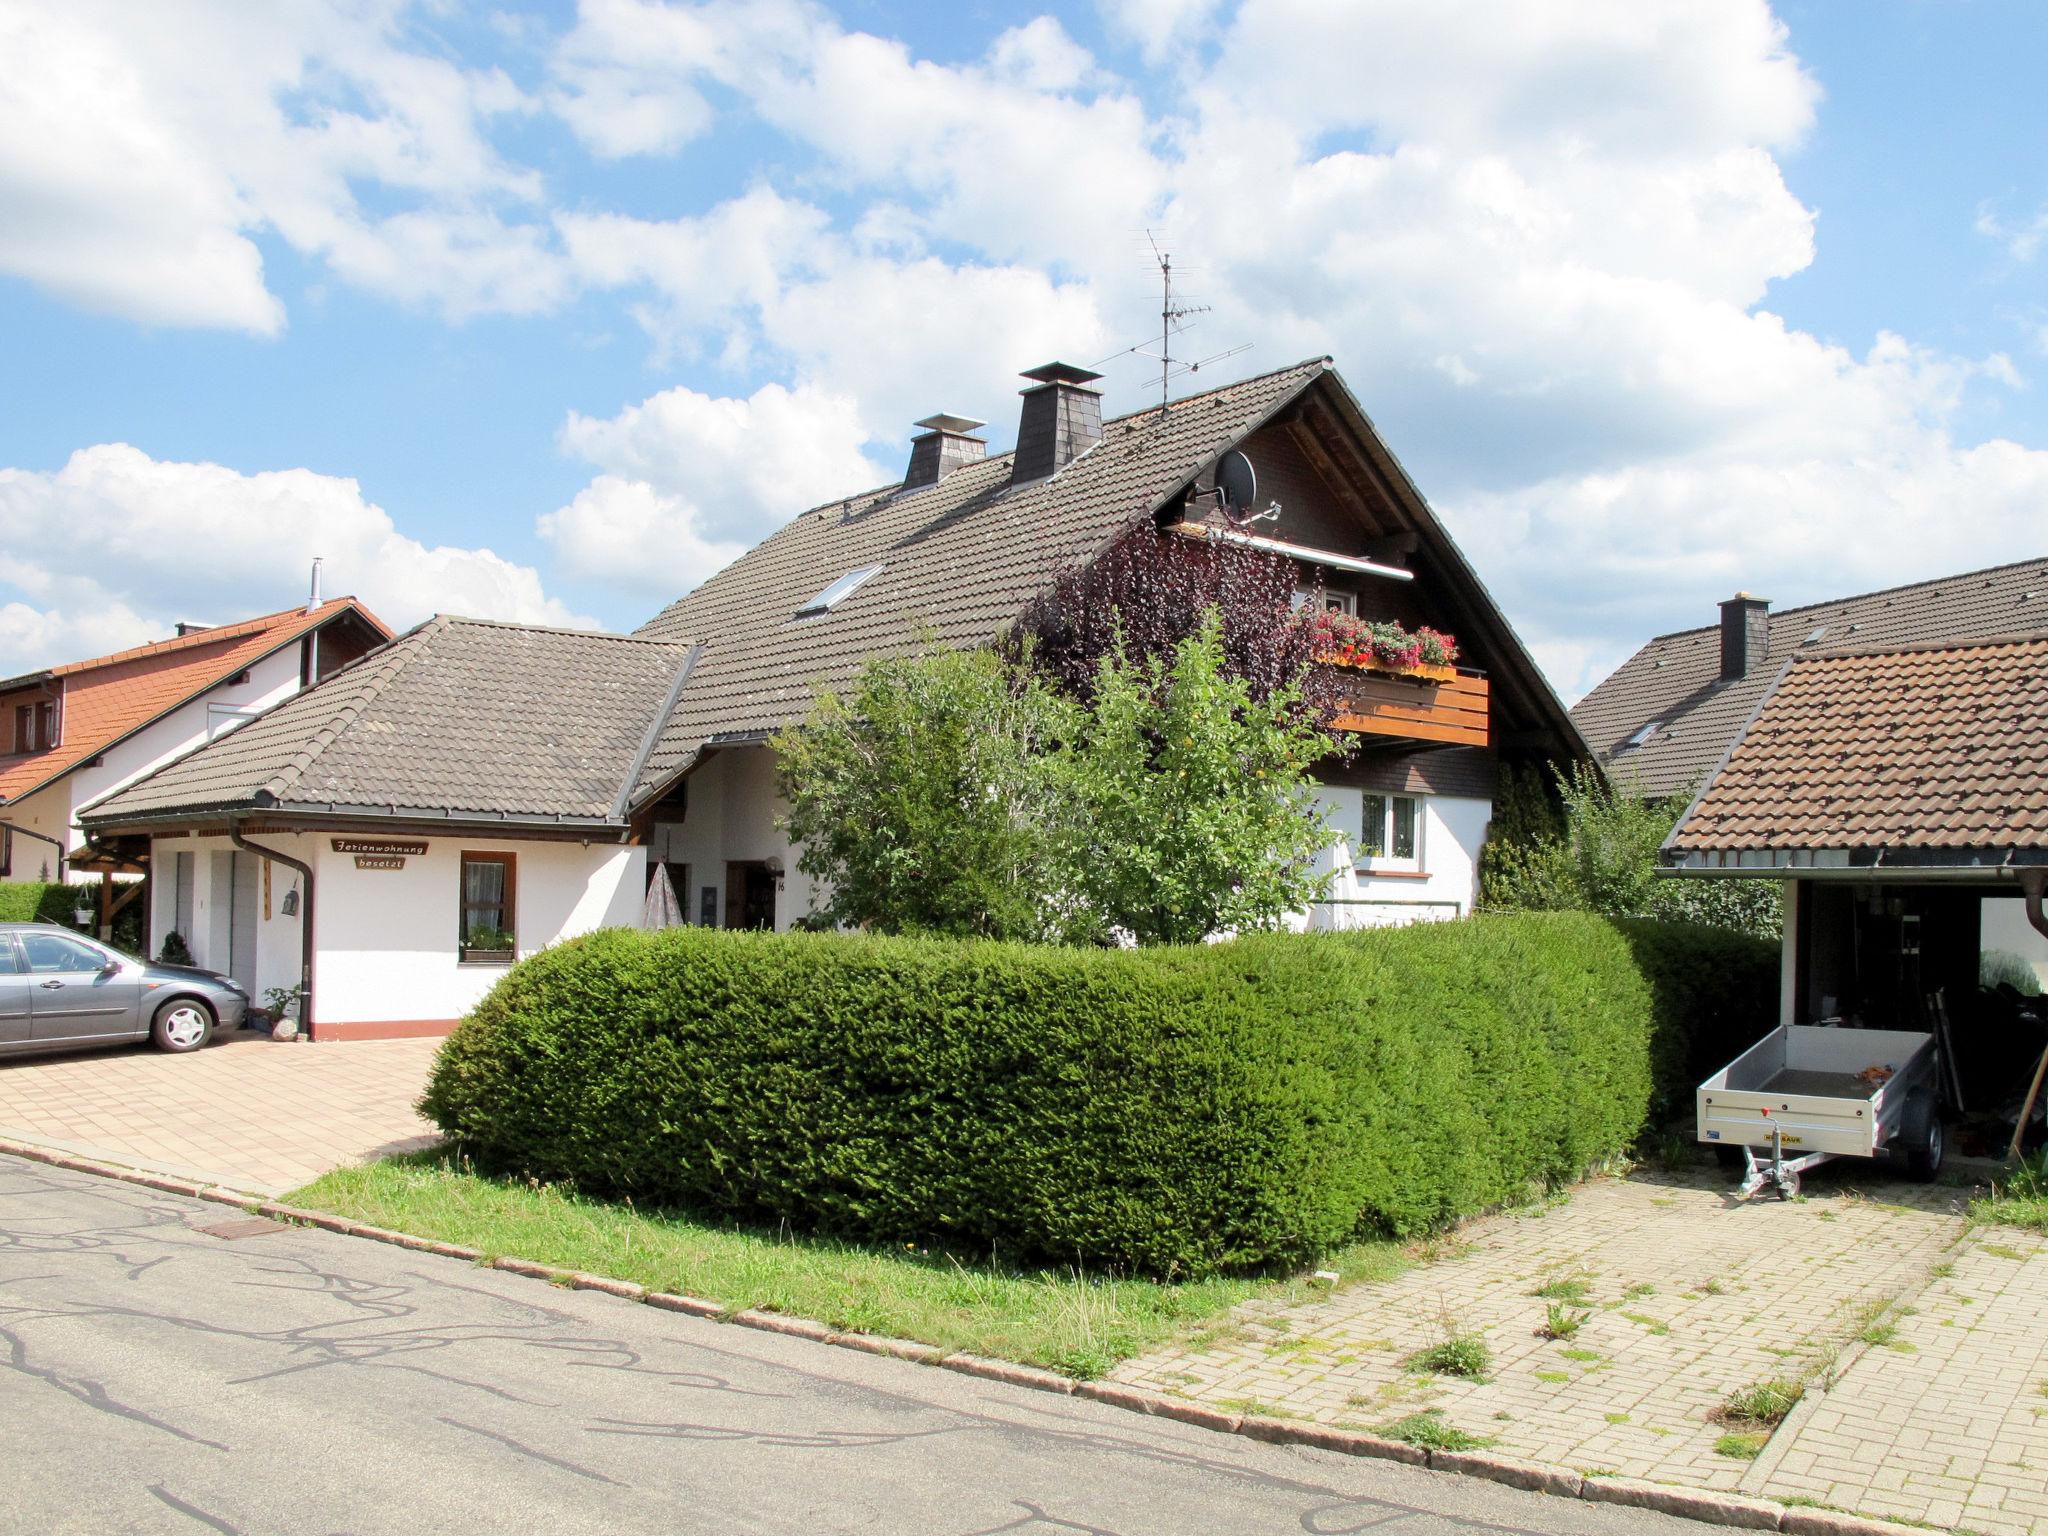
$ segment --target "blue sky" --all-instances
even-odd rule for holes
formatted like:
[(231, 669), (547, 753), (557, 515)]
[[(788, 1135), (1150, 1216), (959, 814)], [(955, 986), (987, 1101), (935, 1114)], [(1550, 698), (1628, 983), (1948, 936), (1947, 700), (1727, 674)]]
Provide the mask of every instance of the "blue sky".
[[(1654, 632), (1701, 622), (1738, 585), (1789, 603), (2043, 552), (2048, 465), (2048, 176), (2042, 8), (1999, 0), (1558, 0), (1558, 4), (1132, 0), (1063, 7), (667, 4), (638, 0), (501, 8), (381, 0), (254, 9), (224, 0), (66, 5), (0, 0), (0, 521), (15, 559), (0, 567), (0, 671), (293, 601), (312, 553), (396, 623), (445, 610), (629, 628), (805, 504), (897, 472), (910, 419), (940, 408), (986, 417), (1007, 437), (1018, 370), (1054, 355), (1091, 363), (1149, 335), (1158, 298), (1143, 231), (1161, 228), (1209, 313), (1185, 341), (1195, 357), (1250, 342), (1217, 379), (1329, 351), (1568, 697)], [(1147, 363), (1111, 363), (1112, 406), (1142, 403)]]

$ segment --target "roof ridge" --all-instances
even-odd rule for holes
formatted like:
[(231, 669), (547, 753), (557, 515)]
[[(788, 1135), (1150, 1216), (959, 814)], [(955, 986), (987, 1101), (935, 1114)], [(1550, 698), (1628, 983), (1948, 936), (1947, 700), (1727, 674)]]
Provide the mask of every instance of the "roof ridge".
[(609, 640), (681, 648), (684, 642), (656, 640), (638, 634), (599, 630), (588, 630), (556, 625), (541, 625), (509, 620), (502, 620), (438, 613), (432, 617), (446, 626), (460, 625), (465, 626), (515, 630), (528, 633), (551, 634), (577, 638)]
[[(1164, 409), (1170, 412), (1234, 389), (1312, 367), (1327, 368), (1334, 360), (1326, 354), (1213, 387), (1195, 394), (1179, 397), (1167, 403)], [(889, 481), (855, 492), (829, 497), (794, 514), (766, 537), (771, 538), (810, 515), (830, 507), (846, 505), (870, 497), (880, 497), (902, 489), (902, 481)], [(1001, 463), (1015, 457), (1015, 445), (1008, 449), (988, 454), (960, 466), (954, 473), (961, 473)], [(1155, 405), (1103, 419), (1105, 433), (1109, 427), (1159, 413), (1163, 407)]]
[[(426, 648), (427, 641), (450, 626), (446, 616), (436, 615), (389, 643), (389, 653), (381, 666), (366, 680), (357, 696), (317, 730), (305, 746), (263, 784), (262, 789), (279, 801), (346, 726), (353, 723), (411, 663)], [(323, 684), (318, 683), (292, 697), (302, 700), (314, 696)], [(336, 681), (352, 667), (328, 681)]]
[(1788, 660), (1793, 663), (1867, 656), (1897, 655), (1925, 651), (1953, 651), (2033, 645), (2048, 641), (2048, 624), (2030, 630), (2010, 631), (1987, 635), (1948, 635), (1909, 640), (1818, 648), (1793, 655)]
[(271, 628), (287, 627), (284, 621), (300, 617), (307, 618), (344, 604), (357, 604), (353, 595), (323, 601), (319, 608), (310, 610), (300, 607), (280, 610), (153, 641), (73, 662), (59, 663), (41, 670), (50, 675), (71, 675), (144, 658), (247, 637)]
[[(1775, 619), (1962, 581), (2014, 571), (2026, 566), (2041, 565), (2048, 575), (2048, 553), (1991, 566), (1820, 600), (1785, 608), (1768, 610), (1769, 618)], [(1718, 623), (1708, 623), (1652, 636), (1644, 644), (1644, 648), (1659, 642), (1717, 630)]]

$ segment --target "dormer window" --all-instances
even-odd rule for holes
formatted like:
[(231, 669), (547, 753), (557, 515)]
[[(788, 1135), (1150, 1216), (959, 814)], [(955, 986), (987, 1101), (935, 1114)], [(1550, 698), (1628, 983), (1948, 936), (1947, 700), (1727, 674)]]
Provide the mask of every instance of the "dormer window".
[(848, 597), (859, 587), (884, 569), (881, 564), (853, 569), (827, 586), (797, 610), (796, 616), (800, 618), (822, 614), (831, 610)]
[(17, 705), (15, 712), (14, 750), (18, 753), (28, 753), (48, 750), (56, 745), (56, 706), (51, 700)]

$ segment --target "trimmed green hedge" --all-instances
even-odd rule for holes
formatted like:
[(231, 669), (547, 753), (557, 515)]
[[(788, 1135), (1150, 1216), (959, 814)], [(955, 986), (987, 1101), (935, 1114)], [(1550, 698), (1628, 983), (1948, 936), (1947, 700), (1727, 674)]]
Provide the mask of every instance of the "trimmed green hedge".
[(0, 921), (10, 922), (51, 921), (71, 927), (80, 892), (84, 893), (96, 908), (97, 888), (87, 885), (72, 886), (60, 883), (25, 882), (0, 882)]
[(604, 931), (545, 951), (514, 968), (445, 1044), (425, 1099), (426, 1112), (486, 1165), (610, 1194), (857, 1236), (1181, 1274), (1304, 1261), (1365, 1231), (1414, 1234), (1576, 1174), (1625, 1146), (1642, 1126), (1652, 1095), (1651, 1040), (1665, 1020), (1699, 1012), (1671, 997), (1698, 937), (1575, 914), (1524, 914), (1345, 935), (1261, 935), (1219, 945), (1123, 952), (831, 935)]
[(1656, 1027), (1651, 1037), (1652, 1115), (1657, 1121), (1692, 1109), (1696, 1086), (1759, 1040), (1778, 1022), (1781, 946), (1718, 926), (1627, 918), (1615, 924), (1631, 945), (1637, 965), (1652, 988)]

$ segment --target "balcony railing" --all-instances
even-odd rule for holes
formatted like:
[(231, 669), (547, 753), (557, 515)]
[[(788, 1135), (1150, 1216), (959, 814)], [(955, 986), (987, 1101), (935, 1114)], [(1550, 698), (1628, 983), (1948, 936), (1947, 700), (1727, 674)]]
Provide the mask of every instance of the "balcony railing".
[(1487, 678), (1473, 669), (1427, 668), (1406, 672), (1331, 666), (1344, 699), (1334, 724), (1339, 730), (1480, 747), (1489, 745), (1490, 696)]

